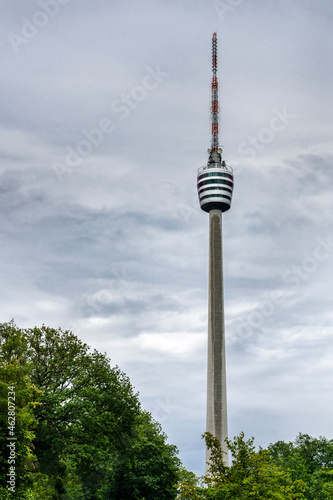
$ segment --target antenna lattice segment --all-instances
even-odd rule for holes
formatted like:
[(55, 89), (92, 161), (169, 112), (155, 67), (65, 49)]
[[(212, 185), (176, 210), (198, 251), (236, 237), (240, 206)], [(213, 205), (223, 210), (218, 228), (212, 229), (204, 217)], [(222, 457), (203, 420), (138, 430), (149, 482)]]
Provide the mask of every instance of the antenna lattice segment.
[(219, 144), (219, 129), (218, 125), (219, 115), (218, 92), (217, 66), (217, 34), (215, 31), (212, 38), (212, 70), (213, 74), (212, 79), (212, 88), (211, 95), (212, 93), (211, 112), (212, 130), (211, 151), (216, 152), (218, 148)]

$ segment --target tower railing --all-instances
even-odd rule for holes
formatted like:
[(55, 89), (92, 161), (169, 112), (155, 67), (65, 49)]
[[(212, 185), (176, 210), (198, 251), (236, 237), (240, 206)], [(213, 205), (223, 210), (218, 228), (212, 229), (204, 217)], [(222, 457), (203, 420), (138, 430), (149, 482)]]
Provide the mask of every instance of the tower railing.
[(218, 169), (223, 170), (232, 174), (233, 174), (233, 170), (232, 167), (225, 165), (227, 164), (215, 163), (210, 163), (210, 164), (203, 166), (199, 167), (197, 173), (198, 171), (198, 175), (206, 170), (209, 170), (214, 168)]

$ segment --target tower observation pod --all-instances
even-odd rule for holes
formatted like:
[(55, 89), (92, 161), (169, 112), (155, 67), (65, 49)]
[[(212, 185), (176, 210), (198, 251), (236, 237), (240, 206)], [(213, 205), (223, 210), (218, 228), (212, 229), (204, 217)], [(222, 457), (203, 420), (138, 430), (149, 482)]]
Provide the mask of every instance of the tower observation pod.
[[(208, 297), (208, 348), (207, 371), (207, 413), (206, 430), (220, 440), (225, 465), (229, 464), (227, 447), (225, 440), (228, 436), (226, 376), (224, 302), (223, 275), (222, 234), (222, 213), (228, 211), (231, 205), (234, 183), (233, 170), (222, 159), (222, 150), (219, 146), (219, 113), (217, 67), (217, 34), (214, 32), (212, 40), (212, 57), (211, 114), (211, 146), (208, 150), (209, 157), (206, 165), (198, 169), (197, 180), (198, 195), (201, 209), (209, 214), (209, 274)], [(210, 459), (209, 450), (206, 450), (206, 473), (208, 470)]]
[(209, 212), (213, 209), (217, 209), (224, 212), (230, 209), (233, 190), (233, 171), (231, 167), (226, 166), (224, 161), (221, 163), (212, 163), (198, 169), (197, 186), (200, 205), (202, 210)]

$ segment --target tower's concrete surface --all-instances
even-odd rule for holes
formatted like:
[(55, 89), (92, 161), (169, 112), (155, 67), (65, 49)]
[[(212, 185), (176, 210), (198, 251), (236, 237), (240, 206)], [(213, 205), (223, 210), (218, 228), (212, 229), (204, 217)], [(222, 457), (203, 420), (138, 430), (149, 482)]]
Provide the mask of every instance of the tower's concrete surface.
[[(208, 353), (207, 376), (207, 423), (206, 430), (218, 438), (221, 443), (222, 449), (225, 453), (225, 465), (228, 465), (228, 458), (227, 449), (224, 439), (228, 437), (227, 408), (226, 375), (225, 338), (224, 313), (223, 269), (222, 240), (222, 210), (214, 209), (209, 211), (209, 293), (208, 316)], [(206, 456), (206, 461), (209, 461), (209, 455), (207, 451)]]

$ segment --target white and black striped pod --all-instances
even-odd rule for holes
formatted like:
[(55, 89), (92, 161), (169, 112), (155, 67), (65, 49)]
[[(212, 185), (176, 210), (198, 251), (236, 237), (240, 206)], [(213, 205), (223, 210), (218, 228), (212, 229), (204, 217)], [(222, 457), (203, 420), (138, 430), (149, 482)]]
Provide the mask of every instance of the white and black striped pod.
[(234, 180), (233, 171), (231, 167), (227, 166), (223, 163), (211, 163), (198, 169), (197, 182), (198, 195), (201, 209), (207, 212), (213, 209), (218, 209), (224, 212), (230, 209), (232, 199)]

